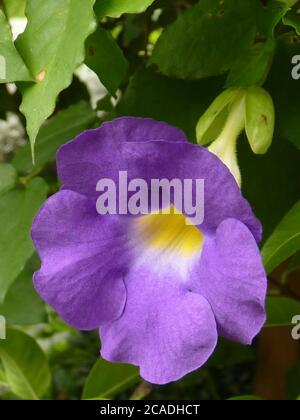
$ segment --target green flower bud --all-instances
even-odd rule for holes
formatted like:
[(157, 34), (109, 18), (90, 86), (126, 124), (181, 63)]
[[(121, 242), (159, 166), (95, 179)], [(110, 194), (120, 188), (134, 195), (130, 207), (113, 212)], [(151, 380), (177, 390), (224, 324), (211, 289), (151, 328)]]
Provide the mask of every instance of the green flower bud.
[(254, 86), (247, 89), (235, 88), (228, 89), (218, 96), (201, 118), (198, 123), (196, 129), (197, 140), (199, 144), (204, 145), (210, 144), (209, 150), (217, 156), (229, 169), (235, 178), (240, 187), (241, 185), (241, 176), (237, 156), (237, 141), (241, 133), (245, 130), (250, 145), (254, 153), (258, 154), (262, 154), (266, 153), (272, 142), (275, 122), (275, 112), (273, 102), (271, 97), (264, 89)]
[(275, 111), (273, 101), (270, 95), (263, 89), (259, 87), (253, 86), (247, 90), (245, 101), (245, 129), (250, 146), (255, 154), (265, 154), (272, 143), (275, 123)]
[(196, 128), (196, 134), (197, 142), (202, 145), (208, 144), (215, 140), (220, 134), (225, 124), (228, 117), (229, 111), (229, 107), (234, 101), (236, 97), (240, 94), (241, 90), (236, 88), (230, 88), (221, 93), (214, 101), (209, 107), (205, 113), (200, 118)]

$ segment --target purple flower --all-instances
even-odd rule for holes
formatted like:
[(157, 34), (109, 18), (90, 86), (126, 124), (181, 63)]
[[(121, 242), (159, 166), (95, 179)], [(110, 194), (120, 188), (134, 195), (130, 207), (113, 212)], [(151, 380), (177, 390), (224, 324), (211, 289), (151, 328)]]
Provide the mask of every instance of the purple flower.
[[(177, 380), (205, 363), (215, 348), (218, 335), (249, 345), (265, 323), (266, 277), (257, 244), (261, 237), (261, 227), (230, 172), (218, 158), (204, 148), (188, 143), (182, 131), (165, 124), (146, 119), (121, 118), (84, 133), (61, 148), (57, 156), (58, 173), (63, 185), (62, 189), (44, 204), (33, 224), (32, 237), (42, 261), (41, 270), (35, 274), (34, 281), (36, 289), (43, 299), (56, 310), (67, 323), (80, 330), (91, 330), (99, 328), (102, 345), (101, 354), (107, 361), (131, 363), (140, 367), (141, 376), (149, 382), (162, 384)], [(123, 215), (99, 215), (96, 210), (97, 191), (96, 185), (100, 178), (110, 178), (117, 181), (119, 171), (127, 171), (129, 179), (142, 178), (148, 182), (152, 179), (205, 179), (205, 220), (200, 226), (187, 225), (183, 214), (133, 216)]]

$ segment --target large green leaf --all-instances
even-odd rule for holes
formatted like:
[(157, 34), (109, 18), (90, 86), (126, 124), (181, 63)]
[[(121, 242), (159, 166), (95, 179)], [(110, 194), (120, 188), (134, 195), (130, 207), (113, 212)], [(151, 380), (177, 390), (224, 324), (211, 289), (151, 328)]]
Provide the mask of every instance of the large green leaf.
[(5, 83), (19, 81), (28, 81), (32, 80), (32, 76), (31, 76), (29, 71), (18, 52), (13, 42), (11, 30), (9, 25), (4, 14), (0, 8), (0, 83)]
[(122, 51), (110, 33), (99, 26), (96, 32), (89, 37), (86, 43), (86, 65), (90, 68), (97, 74), (100, 80), (110, 93), (114, 95), (122, 82), (126, 76), (129, 65)]
[(17, 47), (29, 69), (35, 78), (36, 83), (22, 86), (23, 99), (20, 109), (27, 119), (27, 131), (33, 148), (40, 126), (54, 112), (56, 100), (59, 93), (70, 85), (75, 68), (84, 60), (84, 44), (87, 37), (95, 28), (93, 10), (94, 0), (28, 0), (26, 10), (28, 22), (25, 32), (18, 38)]
[(265, 244), (262, 250), (262, 255), (265, 266), (268, 273), (272, 272), (274, 269), (291, 256), (300, 250), (300, 200), (288, 213), (277, 227)]
[(244, 45), (243, 49), (238, 55), (236, 60), (230, 70), (227, 82), (227, 86), (250, 86), (263, 83), (270, 69), (272, 62), (276, 45), (274, 34), (274, 30), (276, 26), (281, 20), (289, 8), (278, 1), (271, 1), (265, 6), (258, 2), (251, 4), (254, 18), (255, 34), (250, 43)]
[(140, 13), (146, 10), (155, 0), (97, 0), (95, 7), (95, 13), (99, 18), (107, 16), (109, 17), (116, 18), (120, 17), (123, 13)]
[(100, 359), (95, 364), (90, 372), (85, 385), (82, 399), (97, 399), (110, 398), (125, 390), (139, 381), (139, 376), (138, 369), (131, 365), (110, 363)]
[[(35, 149), (36, 161), (36, 166), (41, 167), (49, 162), (54, 161), (57, 150), (61, 145), (72, 139), (85, 130), (91, 127), (91, 126), (97, 119), (95, 112), (91, 109), (90, 105), (83, 101), (79, 103), (59, 112), (42, 126), (38, 135)], [(28, 144), (19, 150), (12, 161), (12, 163), (17, 170), (22, 173), (27, 173), (33, 171), (33, 166), (31, 156), (30, 145)]]
[(48, 363), (44, 354), (33, 338), (18, 330), (14, 329), (8, 329), (6, 340), (0, 340), (0, 357), (4, 366), (7, 381), (13, 393), (19, 397), (26, 400), (37, 400), (44, 396), (50, 385), (51, 379), (51, 375)]
[(0, 163), (0, 196), (14, 187), (16, 180), (17, 174), (15, 169), (12, 165), (5, 163)]
[(196, 129), (196, 125), (201, 115), (206, 109), (221, 90), (223, 81), (215, 78), (198, 81), (185, 81), (172, 79), (162, 75), (155, 73), (148, 69), (141, 69), (134, 74), (128, 87), (117, 109), (119, 115), (128, 115), (133, 116), (148, 117), (167, 122), (184, 130), (191, 141), (195, 141)]
[(265, 327), (272, 327), (287, 326), (292, 325), (292, 320), (294, 316), (300, 314), (300, 301), (293, 299), (285, 297), (277, 296), (271, 296), (267, 298), (266, 305), (267, 319)]
[(39, 297), (34, 288), (32, 278), (33, 276), (30, 270), (27, 269), (22, 272), (9, 289), (3, 304), (0, 304), (0, 314), (5, 317), (8, 324), (23, 325), (29, 325), (37, 323), (44, 322), (46, 319), (45, 305)]
[(31, 256), (34, 250), (30, 235), (30, 230), (33, 218), (46, 197), (47, 186), (42, 179), (36, 178), (29, 183), (26, 189), (13, 190), (0, 197), (0, 218), (1, 222), (0, 227), (0, 302), (3, 302), (8, 289), (13, 282), (23, 269), (26, 262)]
[(224, 1), (214, 0), (202, 0), (184, 13), (180, 15), (178, 19), (166, 29), (156, 44), (150, 63), (157, 65), (161, 72), (167, 75), (185, 79), (200, 78), (222, 74), (231, 70), (228, 85), (250, 85), (261, 81), (266, 74), (275, 44), (273, 34), (274, 27), (280, 20), (288, 8), (281, 3), (271, 1), (265, 8), (259, 1), (245, 0), (228, 0)]

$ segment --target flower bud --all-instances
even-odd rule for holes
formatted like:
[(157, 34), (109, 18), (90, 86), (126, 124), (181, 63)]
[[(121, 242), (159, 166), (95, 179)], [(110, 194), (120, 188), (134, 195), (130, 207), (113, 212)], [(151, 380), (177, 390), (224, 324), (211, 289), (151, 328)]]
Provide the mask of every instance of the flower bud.
[(241, 91), (240, 89), (236, 88), (230, 88), (221, 93), (214, 101), (209, 107), (205, 113), (200, 118), (196, 128), (196, 136), (198, 144), (205, 145), (210, 143), (217, 138), (220, 134), (223, 128), (228, 117), (228, 109), (230, 105)]
[(247, 90), (247, 93), (245, 99), (245, 129), (250, 146), (255, 154), (265, 154), (272, 143), (275, 121), (275, 113), (273, 101), (270, 95), (263, 89), (257, 86), (253, 86)]

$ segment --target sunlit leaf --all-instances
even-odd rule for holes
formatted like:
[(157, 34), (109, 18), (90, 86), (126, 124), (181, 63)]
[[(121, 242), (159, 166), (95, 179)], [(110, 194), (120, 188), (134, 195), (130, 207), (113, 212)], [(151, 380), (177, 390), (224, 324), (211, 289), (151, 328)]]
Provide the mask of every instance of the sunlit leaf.
[(93, 32), (95, 28), (93, 9), (95, 0), (27, 0), (26, 14), (28, 22), (25, 32), (17, 39), (17, 47), (29, 69), (34, 76), (36, 83), (22, 86), (23, 99), (20, 109), (27, 119), (27, 131), (33, 148), (39, 130), (42, 124), (53, 112), (55, 108), (56, 99), (59, 93), (70, 85), (75, 68), (84, 60), (84, 44), (87, 36)]
[(50, 385), (51, 379), (51, 375), (48, 363), (44, 354), (33, 338), (18, 330), (8, 328), (6, 340), (0, 340), (0, 356), (5, 370), (7, 382), (14, 394), (23, 399), (30, 400), (37, 400), (44, 396)]
[(0, 83), (4, 83), (20, 81), (28, 81), (32, 80), (32, 77), (22, 58), (15, 47), (13, 42), (11, 30), (9, 25), (4, 14), (0, 8)]

